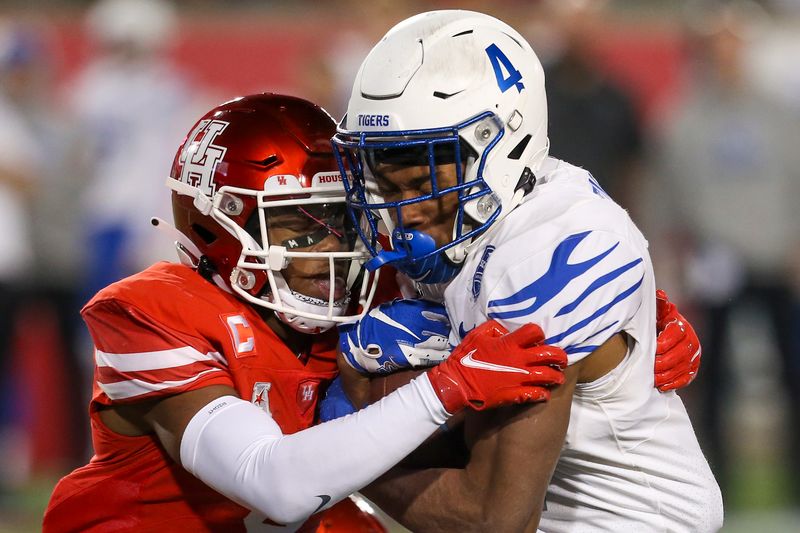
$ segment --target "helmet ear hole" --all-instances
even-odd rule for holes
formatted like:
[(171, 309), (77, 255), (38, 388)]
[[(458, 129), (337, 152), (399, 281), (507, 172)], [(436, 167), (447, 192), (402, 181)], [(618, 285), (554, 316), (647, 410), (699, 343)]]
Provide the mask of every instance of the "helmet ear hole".
[(519, 160), (532, 137), (529, 133), (516, 145), (508, 155), (508, 158), (514, 160)]
[(206, 245), (212, 244), (218, 237), (211, 231), (205, 227), (199, 224), (195, 223), (191, 225), (192, 230), (203, 240)]

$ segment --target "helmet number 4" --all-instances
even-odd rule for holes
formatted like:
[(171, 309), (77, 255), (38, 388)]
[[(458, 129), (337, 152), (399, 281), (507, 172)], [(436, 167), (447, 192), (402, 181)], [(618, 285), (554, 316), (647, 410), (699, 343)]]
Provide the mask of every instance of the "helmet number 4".
[(507, 57), (497, 45), (493, 43), (486, 48), (486, 52), (492, 65), (498, 85), (503, 94), (514, 85), (520, 93), (524, 87), (521, 74), (513, 65)]

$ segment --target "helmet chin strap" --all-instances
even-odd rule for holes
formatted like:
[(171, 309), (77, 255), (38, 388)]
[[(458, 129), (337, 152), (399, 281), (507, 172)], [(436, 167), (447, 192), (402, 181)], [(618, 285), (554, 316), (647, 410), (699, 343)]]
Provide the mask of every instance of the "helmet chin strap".
[[(279, 302), (287, 310), (281, 311), (275, 310), (276, 316), (284, 323), (299, 332), (307, 334), (315, 334), (324, 332), (333, 327), (336, 322), (322, 318), (310, 318), (292, 314), (290, 310), (295, 310), (320, 315), (326, 315), (329, 309), (327, 300), (310, 297), (299, 293), (291, 289), (280, 273), (275, 273), (274, 278), (277, 289), (277, 297), (273, 303)], [(333, 303), (331, 316), (343, 316), (350, 298), (346, 297)], [(267, 294), (264, 298), (270, 298)]]
[[(150, 221), (154, 227), (164, 232), (174, 241), (179, 259), (181, 263), (191, 268), (196, 270), (200, 264), (200, 260), (203, 254), (189, 238), (175, 227), (159, 217), (152, 217)], [(227, 292), (232, 292), (223, 279), (218, 273), (214, 272), (211, 277), (214, 284)]]

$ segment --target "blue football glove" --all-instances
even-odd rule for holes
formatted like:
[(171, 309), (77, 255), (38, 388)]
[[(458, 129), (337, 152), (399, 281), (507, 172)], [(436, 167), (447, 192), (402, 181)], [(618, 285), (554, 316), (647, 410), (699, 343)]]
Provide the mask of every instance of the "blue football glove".
[(329, 386), (320, 405), (319, 414), (320, 421), (324, 422), (335, 419), (354, 413), (356, 409), (350, 401), (343, 388), (341, 378), (337, 377)]
[(359, 322), (339, 325), (340, 347), (346, 360), (354, 369), (363, 374), (386, 374), (402, 368), (416, 368), (434, 366), (447, 358), (452, 348), (449, 343), (450, 324), (444, 306), (429, 301), (409, 299), (399, 299), (381, 305), (369, 311)]

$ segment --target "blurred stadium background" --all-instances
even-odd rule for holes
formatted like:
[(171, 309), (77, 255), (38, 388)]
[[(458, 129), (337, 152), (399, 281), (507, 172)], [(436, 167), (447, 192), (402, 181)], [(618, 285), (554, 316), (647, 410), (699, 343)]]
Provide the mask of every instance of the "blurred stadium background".
[[(416, 12), (438, 8), (466, 8), (487, 12), (512, 24), (529, 38), (550, 72), (552, 152), (588, 168), (646, 231), (660, 282), (698, 328), (706, 350), (700, 378), (683, 393), (704, 446), (724, 487), (727, 531), (800, 532), (799, 386), (800, 378), (800, 261), (798, 204), (800, 187), (800, 0), (718, 2), (550, 0), (439, 1), (184, 0), (166, 4), (152, 0), (111, 0), (100, 7), (87, 0), (3, 0), (0, 4), (0, 372), (0, 532), (35, 532), (56, 479), (91, 457), (86, 409), (91, 377), (91, 347), (76, 312), (95, 290), (160, 258), (171, 259), (169, 240), (149, 228), (149, 216), (170, 217), (164, 181), (175, 149), (194, 120), (214, 104), (242, 94), (272, 90), (305, 97), (322, 105), (338, 120), (344, 112), (352, 78), (372, 43), (395, 23)], [(720, 320), (729, 317), (729, 335)]]

